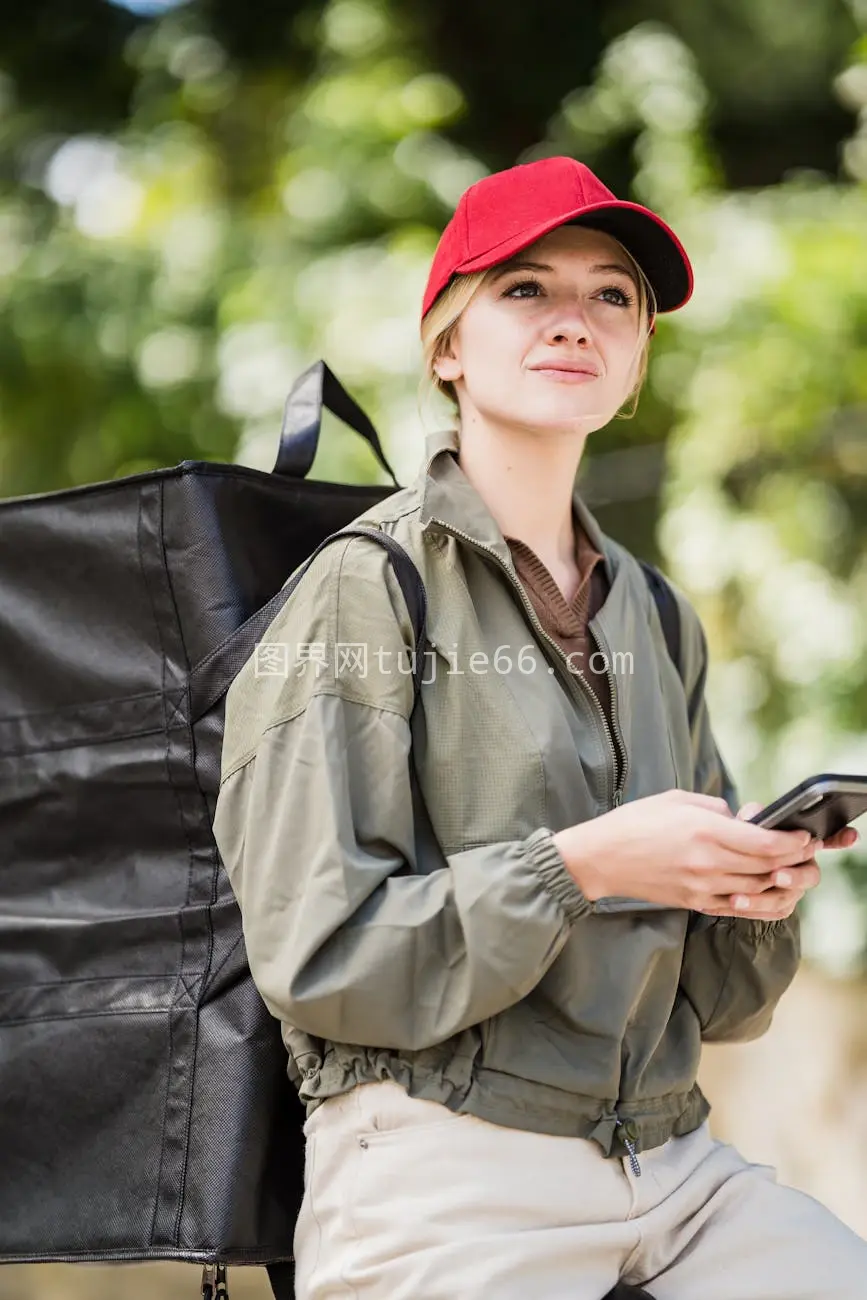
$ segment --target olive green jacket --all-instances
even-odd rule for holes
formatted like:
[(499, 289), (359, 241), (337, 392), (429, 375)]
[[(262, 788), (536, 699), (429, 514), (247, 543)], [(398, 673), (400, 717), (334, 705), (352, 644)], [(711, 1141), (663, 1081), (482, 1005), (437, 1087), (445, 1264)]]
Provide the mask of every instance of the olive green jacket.
[(737, 798), (712, 736), (704, 696), (706, 646), (699, 618), (679, 592), (682, 664), (672, 663), (645, 577), (631, 553), (604, 534), (575, 491), (576, 514), (605, 559), (611, 590), (590, 628), (608, 661), (616, 717), (613, 736), (586, 685), (543, 629), (522, 587), (500, 528), (456, 461), (455, 431), (432, 433), (417, 480), (358, 517), (395, 537), (414, 559), (427, 589), (429, 650), (413, 729), (412, 624), (385, 550), (362, 537), (335, 542), (322, 550), (228, 691), (215, 837), (241, 910), (249, 965), (264, 1002), (281, 1023), (290, 1073), (309, 1114), (326, 1098), (364, 1082), (390, 1077), (416, 1095), (509, 1127), (595, 1139), (608, 1156), (652, 1147), (698, 1126), (710, 1109), (696, 1082), (701, 1041), (743, 1041), (762, 1035), (800, 960), (798, 923), (710, 917), (627, 898), (587, 900), (566, 867), (551, 834), (632, 800), (677, 787), (723, 796), (734, 810)]

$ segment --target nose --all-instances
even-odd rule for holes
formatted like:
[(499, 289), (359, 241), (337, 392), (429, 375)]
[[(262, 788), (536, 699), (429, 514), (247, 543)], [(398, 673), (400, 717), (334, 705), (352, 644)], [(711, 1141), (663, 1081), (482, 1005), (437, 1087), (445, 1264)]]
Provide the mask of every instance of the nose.
[(564, 344), (585, 347), (590, 346), (592, 339), (591, 332), (581, 305), (577, 303), (561, 306), (546, 332), (548, 341), (552, 344)]

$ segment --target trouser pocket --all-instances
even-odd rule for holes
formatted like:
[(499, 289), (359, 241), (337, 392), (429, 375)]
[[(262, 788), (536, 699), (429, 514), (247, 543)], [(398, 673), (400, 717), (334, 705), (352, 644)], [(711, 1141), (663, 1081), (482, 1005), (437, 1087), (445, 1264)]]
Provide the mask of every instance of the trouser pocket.
[(357, 1089), (357, 1137), (363, 1146), (381, 1145), (396, 1140), (412, 1131), (454, 1128), (471, 1120), (471, 1116), (451, 1110), (442, 1103), (409, 1095), (404, 1088), (392, 1081), (383, 1081), (375, 1083), (359, 1085)]

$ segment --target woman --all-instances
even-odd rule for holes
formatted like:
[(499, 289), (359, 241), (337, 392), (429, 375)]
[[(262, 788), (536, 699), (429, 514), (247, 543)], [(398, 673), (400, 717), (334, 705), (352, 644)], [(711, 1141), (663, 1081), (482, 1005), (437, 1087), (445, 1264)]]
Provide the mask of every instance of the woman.
[[(619, 1280), (648, 1285), (658, 1300), (850, 1300), (867, 1296), (867, 1245), (822, 1206), (711, 1137), (696, 1074), (702, 1041), (742, 1041), (763, 1034), (800, 961), (796, 903), (820, 878), (810, 835), (748, 825), (714, 742), (704, 698), (706, 643), (694, 610), (678, 592), (682, 662), (672, 664), (642, 570), (630, 552), (603, 533), (573, 487), (584, 445), (639, 389), (655, 314), (682, 306), (693, 288), (689, 260), (671, 229), (647, 209), (617, 200), (584, 165), (552, 157), (487, 177), (466, 191), (437, 248), (424, 300), (422, 330), (428, 376), (456, 401), (457, 428), (431, 435), (417, 480), (365, 514), (408, 549), (427, 587), (429, 652), (417, 712), (407, 656), (414, 631), (384, 550), (361, 538), (333, 544), (319, 555), (265, 638), (288, 647), (286, 676), (258, 676), (249, 663), (230, 688), (215, 834), (240, 905), (252, 976), (282, 1028), (292, 1077), (307, 1108), (305, 1194), (295, 1238), (297, 1300), (356, 1295), (386, 1300), (598, 1300)], [(856, 833), (847, 829), (823, 847), (850, 846)]]

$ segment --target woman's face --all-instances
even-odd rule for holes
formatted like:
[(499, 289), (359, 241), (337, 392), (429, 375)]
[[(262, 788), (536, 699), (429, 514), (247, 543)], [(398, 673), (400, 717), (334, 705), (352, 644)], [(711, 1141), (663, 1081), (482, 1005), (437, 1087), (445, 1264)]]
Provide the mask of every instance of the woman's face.
[(488, 422), (543, 429), (579, 429), (586, 433), (603, 426), (615, 415), (634, 385), (644, 341), (639, 338), (638, 283), (620, 244), (604, 233), (578, 226), (559, 227), (493, 270), (459, 318), (448, 353), (434, 364), (439, 376), (455, 384), (464, 421), (475, 411)]

